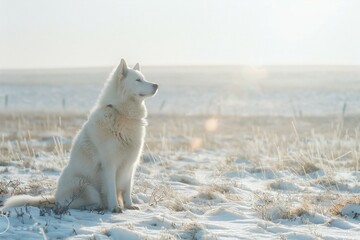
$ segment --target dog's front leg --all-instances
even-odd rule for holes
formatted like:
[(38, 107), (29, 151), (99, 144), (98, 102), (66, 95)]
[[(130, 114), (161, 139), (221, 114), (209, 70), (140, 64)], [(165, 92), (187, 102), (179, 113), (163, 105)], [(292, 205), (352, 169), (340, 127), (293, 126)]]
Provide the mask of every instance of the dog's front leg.
[(108, 167), (110, 168), (105, 169), (103, 177), (104, 178), (104, 182), (107, 194), (106, 198), (107, 200), (107, 204), (108, 210), (109, 210), (116, 213), (121, 213), (122, 211), (118, 203), (117, 197), (116, 180), (116, 169), (112, 168)]
[(122, 196), (124, 205), (126, 209), (140, 210), (138, 209), (140, 208), (135, 205), (133, 205), (131, 195), (132, 191), (134, 174), (137, 166), (133, 165), (128, 172), (124, 177), (125, 179), (125, 184), (123, 192), (122, 190)]

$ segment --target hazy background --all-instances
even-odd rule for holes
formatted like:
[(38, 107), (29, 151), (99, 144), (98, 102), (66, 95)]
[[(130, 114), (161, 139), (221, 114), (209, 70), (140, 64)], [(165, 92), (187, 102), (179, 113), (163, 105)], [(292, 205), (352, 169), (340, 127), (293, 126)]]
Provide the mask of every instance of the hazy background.
[[(341, 116), (344, 112), (352, 114), (360, 114), (360, 68), (352, 66), (286, 66), (260, 67), (220, 66), (179, 66), (169, 67), (159, 66), (157, 67), (143, 67), (142, 71), (148, 80), (158, 83), (160, 87), (157, 96), (147, 100), (147, 105), (150, 114), (205, 115), (219, 115), (217, 114), (244, 116), (254, 115), (281, 116), (297, 116), (330, 115)], [(92, 107), (109, 73), (112, 68), (74, 68), (72, 69), (24, 70), (8, 70), (0, 72), (0, 110), (23, 111), (65, 111), (88, 112)]]
[(112, 66), (118, 62), (121, 57), (126, 58), (131, 63), (140, 62), (144, 65), (289, 65), (360, 65), (360, 1), (356, 0), (247, 0), (198, 0), (194, 1), (180, 0), (123, 0), (119, 1), (69, 0), (56, 1), (40, 0), (0, 0), (0, 69), (19, 68), (50, 68)]
[(335, 0), (248, 0), (206, 0), (187, 1), (145, 0), (120, 1), (68, 0), (59, 1), (37, 0), (0, 0), (0, 110), (89, 111), (94, 103), (111, 69), (124, 57), (132, 67), (137, 61), (141, 63), (143, 72), (149, 81), (158, 83), (160, 87), (158, 95), (148, 101), (149, 113), (257, 115), (337, 115), (345, 113), (355, 114), (360, 112), (360, 0)]

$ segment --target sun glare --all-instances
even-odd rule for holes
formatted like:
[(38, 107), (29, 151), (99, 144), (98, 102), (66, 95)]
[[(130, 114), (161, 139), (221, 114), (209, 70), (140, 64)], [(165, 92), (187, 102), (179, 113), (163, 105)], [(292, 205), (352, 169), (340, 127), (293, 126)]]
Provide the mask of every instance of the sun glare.
[(191, 139), (190, 145), (192, 150), (196, 150), (202, 147), (202, 143), (203, 143), (202, 139), (197, 137), (195, 137)]
[(218, 118), (214, 117), (210, 118), (205, 121), (205, 127), (206, 131), (211, 132), (213, 132), (217, 130), (218, 128), (219, 122)]

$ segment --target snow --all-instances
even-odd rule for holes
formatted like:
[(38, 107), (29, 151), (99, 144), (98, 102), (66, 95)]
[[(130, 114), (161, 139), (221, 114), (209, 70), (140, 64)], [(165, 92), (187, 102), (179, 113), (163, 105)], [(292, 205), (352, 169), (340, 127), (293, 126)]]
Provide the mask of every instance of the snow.
[[(355, 76), (358, 71), (353, 69), (354, 74), (333, 72), (335, 81), (323, 88), (313, 86), (312, 81), (323, 83), (324, 72), (315, 71), (310, 74), (315, 79), (307, 79), (306, 88), (299, 87), (299, 71), (285, 71), (266, 69), (275, 87), (263, 88), (267, 83), (258, 79), (235, 81), (237, 73), (224, 75), (230, 69), (221, 69), (207, 75), (213, 84), (204, 90), (206, 81), (200, 72), (187, 71), (178, 82), (169, 82), (170, 72), (164, 75), (157, 69), (149, 69), (148, 79), (155, 82), (157, 76), (160, 80), (160, 94), (149, 102), (149, 126), (143, 156), (136, 173), (132, 199), (141, 210), (126, 210), (118, 214), (107, 212), (70, 209), (66, 214), (57, 215), (50, 210), (28, 207), (12, 209), (0, 217), (0, 239), (241, 239), (360, 239), (360, 185), (358, 136), (360, 116), (356, 115), (360, 105), (358, 94), (360, 86), (352, 77), (349, 85), (342, 83), (343, 76)], [(0, 74), (1, 80), (6, 83), (0, 89), (0, 97), (9, 93), (9, 107), (0, 111), (0, 204), (9, 196), (23, 193), (38, 195), (53, 193), (59, 174), (68, 161), (70, 145), (75, 134), (86, 118), (82, 112), (87, 111), (95, 100), (108, 70), (96, 74), (82, 73), (77, 75), (82, 81), (75, 83), (62, 73), (22, 74), (35, 79), (33, 84), (24, 84), (15, 73)], [(276, 84), (287, 78), (298, 78), (298, 82), (291, 82), (282, 90)], [(341, 111), (345, 100), (348, 104), (347, 115), (341, 123)], [(44, 85), (45, 79), (62, 76), (60, 80)], [(228, 77), (221, 83), (214, 81), (220, 76)], [(196, 75), (197, 82), (192, 85), (193, 79), (188, 79), (192, 74)], [(63, 97), (67, 99), (65, 109), (60, 105)], [(180, 113), (173, 116), (175, 110)]]
[(360, 217), (360, 204), (350, 204), (346, 206), (341, 210), (341, 214), (348, 217), (348, 218), (359, 219)]
[[(17, 208), (24, 213), (20, 218), (12, 208), (9, 218), (10, 227), (5, 233), (1, 235), (1, 239), (41, 239), (45, 236), (49, 239), (61, 238), (82, 239), (91, 237), (97, 239), (154, 239), (170, 237), (185, 239), (277, 239), (281, 236), (291, 239), (312, 239), (318, 236), (325, 239), (356, 239), (360, 230), (359, 223), (360, 205), (348, 205), (341, 210), (341, 216), (332, 216), (308, 212), (298, 215), (287, 217), (286, 212), (293, 203), (299, 204), (302, 190), (315, 194), (307, 188), (306, 176), (296, 175), (289, 178), (288, 174), (280, 172), (275, 179), (261, 176), (249, 166), (244, 175), (225, 177), (229, 174), (214, 174), (213, 167), (219, 162), (218, 151), (199, 151), (186, 155), (180, 159), (168, 155), (166, 160), (142, 162), (136, 175), (136, 182), (133, 198), (141, 210), (126, 210), (121, 214), (115, 214), (107, 212), (92, 212), (84, 210), (70, 210), (68, 214), (57, 216), (53, 213), (41, 216), (37, 207)], [(14, 171), (3, 174), (2, 179), (19, 178), (26, 182), (26, 178)], [(263, 189), (265, 195), (259, 200), (254, 199), (256, 192)], [(286, 195), (277, 196), (281, 191), (298, 200), (280, 199)], [(34, 176), (39, 173), (35, 170), (29, 170), (23, 175)], [(260, 206), (264, 208), (264, 218), (256, 209)], [(189, 164), (196, 164), (195, 169), (191, 170), (185, 170)], [(252, 164), (247, 161), (235, 161), (236, 164)], [(341, 172), (342, 177), (352, 175)], [(324, 192), (321, 188), (316, 188), (317, 191)], [(274, 197), (280, 202), (272, 202)], [(51, 181), (50, 177), (42, 181)], [(276, 186), (270, 188), (271, 184)]]

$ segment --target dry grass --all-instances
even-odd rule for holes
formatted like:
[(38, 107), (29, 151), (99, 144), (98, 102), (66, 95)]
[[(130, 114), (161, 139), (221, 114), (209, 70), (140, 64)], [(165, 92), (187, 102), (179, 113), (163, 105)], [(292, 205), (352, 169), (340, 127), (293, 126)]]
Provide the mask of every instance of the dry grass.
[[(64, 167), (60, 162), (64, 160), (71, 147), (71, 139), (86, 118), (84, 115), (73, 114), (37, 113), (28, 113), (24, 112), (12, 113), (6, 113), (2, 112), (0, 115), (0, 120), (2, 124), (0, 127), (0, 166), (8, 166), (15, 165), (20, 167), (43, 170), (53, 169), (55, 165), (60, 164), (60, 168)], [(52, 164), (46, 163), (39, 166), (35, 165), (33, 159), (42, 155), (42, 153), (46, 153), (59, 162)], [(63, 139), (70, 139), (66, 142), (63, 142)]]
[(313, 215), (313, 211), (312, 211), (306, 198), (302, 198), (294, 197), (290, 195), (280, 194), (267, 193), (263, 192), (259, 192), (254, 194), (255, 198), (254, 208), (258, 213), (262, 219), (276, 222), (280, 219), (294, 220), (303, 216), (309, 216)]
[[(174, 170), (174, 165), (167, 159), (171, 158), (183, 163), (183, 156), (204, 150), (216, 150), (223, 156), (218, 162), (209, 164), (189, 163), (184, 165), (187, 175), (195, 179), (193, 172), (200, 168), (211, 172), (213, 179), (220, 179), (219, 183), (198, 185), (184, 178), (180, 182), (194, 185), (197, 194), (185, 195), (166, 182), (160, 181), (150, 183), (143, 179), (135, 182), (134, 193), (144, 193), (147, 197), (147, 204), (153, 207), (161, 206), (175, 212), (191, 210), (191, 197), (197, 197), (202, 199), (238, 202), (245, 198), (235, 190), (241, 191), (242, 187), (233, 182), (221, 182), (223, 175), (230, 172), (252, 174), (256, 174), (269, 179), (268, 186), (272, 193), (264, 192), (255, 192), (253, 208), (258, 212), (260, 217), (267, 220), (286, 219), (291, 220), (316, 213), (323, 214), (340, 215), (342, 207), (352, 203), (359, 204), (359, 198), (348, 198), (347, 193), (339, 193), (339, 183), (346, 189), (347, 183), (335, 178), (336, 172), (343, 170), (359, 171), (360, 156), (359, 147), (359, 133), (358, 124), (360, 116), (348, 116), (344, 122), (334, 117), (306, 117), (297, 119), (281, 117), (236, 117), (214, 116), (166, 116), (158, 115), (149, 117), (145, 152), (159, 156), (157, 160), (144, 163), (151, 172), (151, 163), (156, 168), (160, 168), (163, 175)], [(28, 168), (43, 171), (60, 171), (66, 163), (71, 144), (71, 140), (86, 119), (85, 114), (29, 113), (0, 113), (0, 170), (5, 173), (11, 167), (23, 169)], [(37, 179), (16, 187), (15, 180), (0, 179), (0, 195), (24, 193), (41, 194), (54, 188), (54, 181), (48, 186), (42, 186)], [(275, 193), (284, 190), (282, 184), (294, 184), (293, 180), (279, 178), (279, 172), (286, 172), (305, 180), (301, 183), (304, 188), (311, 186), (322, 186), (329, 194), (316, 195), (305, 192), (301, 194)], [(45, 160), (51, 156), (52, 161), (33, 161), (44, 156)], [(171, 239), (172, 235), (165, 234), (161, 237)], [(246, 162), (237, 161), (245, 158)], [(63, 142), (66, 137), (69, 141)]]
[(207, 199), (211, 200), (218, 199), (226, 198), (227, 200), (234, 201), (240, 201), (241, 199), (241, 195), (235, 192), (234, 193), (234, 189), (238, 187), (237, 186), (236, 182), (225, 182), (221, 183), (216, 183), (200, 187), (198, 197)]
[(186, 205), (189, 201), (187, 197), (182, 195), (178, 192), (172, 189), (172, 187), (168, 185), (159, 184), (153, 188), (151, 193), (150, 194), (150, 199), (148, 204), (151, 206), (161, 205), (173, 211), (179, 212), (182, 211), (186, 211), (187, 208)]
[(16, 195), (25, 193), (27, 190), (25, 186), (18, 180), (17, 179), (13, 180), (9, 180), (1, 179), (0, 182), (0, 195)]

